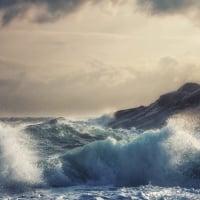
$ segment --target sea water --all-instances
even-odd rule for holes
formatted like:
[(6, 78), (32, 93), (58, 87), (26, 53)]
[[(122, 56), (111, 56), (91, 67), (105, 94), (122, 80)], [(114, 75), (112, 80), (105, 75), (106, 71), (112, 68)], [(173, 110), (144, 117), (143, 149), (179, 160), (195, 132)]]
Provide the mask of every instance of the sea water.
[(130, 130), (109, 128), (98, 120), (91, 120), (73, 121), (64, 119), (53, 121), (33, 121), (23, 120), (12, 123), (8, 120), (0, 123), (0, 199), (90, 199), (88, 200), (116, 199), (200, 199), (200, 133), (199, 125), (195, 120), (179, 117), (170, 119), (162, 129), (138, 130), (134, 128)]

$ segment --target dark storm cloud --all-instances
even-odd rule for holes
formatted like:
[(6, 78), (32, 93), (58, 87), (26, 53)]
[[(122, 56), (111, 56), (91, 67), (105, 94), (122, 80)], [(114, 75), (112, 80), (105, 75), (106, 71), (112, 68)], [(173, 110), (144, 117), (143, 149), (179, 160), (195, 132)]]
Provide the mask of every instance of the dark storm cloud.
[(42, 22), (54, 20), (60, 17), (61, 15), (66, 14), (73, 11), (77, 9), (84, 3), (88, 1), (89, 0), (38, 0), (0, 0), (0, 9), (3, 13), (2, 22), (4, 25), (7, 24), (13, 20), (13, 19), (21, 17), (26, 16), (26, 12), (34, 6), (38, 7), (38, 9), (43, 6), (46, 12), (44, 12), (37, 14), (34, 20), (39, 21), (37, 22)]
[[(11, 22), (13, 19), (18, 18), (22, 18), (26, 17), (27, 13), (30, 9), (34, 7), (38, 10), (42, 8), (42, 13), (41, 11), (35, 14), (35, 16), (33, 20), (40, 23), (51, 21), (53, 21), (61, 17), (77, 10), (82, 6), (87, 3), (89, 3), (94, 4), (103, 2), (104, 0), (0, 0), (0, 10), (3, 14), (2, 19), (2, 24), (5, 25)], [(122, 0), (107, 0), (104, 2), (110, 2), (114, 4), (120, 2), (124, 1)]]
[[(2, 24), (4, 25), (8, 24), (12, 21), (17, 18), (28, 19), (28, 11), (34, 8), (34, 16), (30, 19), (36, 22), (41, 23), (54, 21), (68, 14), (78, 10), (87, 3), (94, 4), (105, 2), (115, 4), (126, 2), (128, 0), (0, 0), (0, 10), (2, 19)], [(200, 0), (136, 0), (136, 4), (144, 10), (153, 14), (169, 14), (184, 13), (195, 9), (198, 11), (200, 7)]]
[(190, 11), (192, 9), (198, 9), (200, 6), (200, 1), (198, 0), (137, 0), (137, 4), (147, 11), (153, 14), (171, 14), (182, 13)]

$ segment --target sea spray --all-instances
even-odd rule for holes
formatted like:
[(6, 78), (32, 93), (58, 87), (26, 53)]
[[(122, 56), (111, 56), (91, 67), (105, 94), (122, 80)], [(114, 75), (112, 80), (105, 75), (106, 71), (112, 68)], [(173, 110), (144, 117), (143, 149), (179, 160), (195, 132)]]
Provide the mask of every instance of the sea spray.
[[(169, 119), (168, 122), (168, 128), (173, 134), (167, 139), (163, 145), (166, 150), (170, 156), (170, 162), (174, 169), (178, 172), (183, 174), (188, 177), (199, 180), (200, 178), (200, 137), (199, 139), (200, 132), (198, 131), (199, 125), (197, 122), (196, 124), (194, 119), (192, 122), (192, 118), (187, 119), (189, 118), (174, 117), (176, 118)], [(188, 186), (191, 182), (191, 180), (187, 180), (187, 181)]]
[(4, 189), (4, 188), (8, 189), (10, 187), (16, 187), (22, 189), (23, 187), (35, 185), (40, 184), (42, 181), (41, 176), (42, 178), (42, 172), (37, 166), (38, 159), (36, 154), (30, 146), (32, 145), (29, 137), (23, 133), (21, 126), (12, 127), (1, 123), (0, 126), (0, 187)]

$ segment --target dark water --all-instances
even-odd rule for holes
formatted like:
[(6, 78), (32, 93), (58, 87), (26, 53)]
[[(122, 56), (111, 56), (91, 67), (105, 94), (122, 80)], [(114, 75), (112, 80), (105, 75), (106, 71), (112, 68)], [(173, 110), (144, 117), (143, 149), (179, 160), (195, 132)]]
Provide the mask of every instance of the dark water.
[[(73, 121), (61, 119), (54, 121), (18, 121), (17, 123), (5, 121), (0, 124), (0, 189), (3, 197), (28, 199), (26, 198), (57, 199), (70, 199), (69, 195), (75, 199), (149, 199), (156, 199), (157, 197), (167, 199), (200, 199), (200, 134), (197, 123), (186, 118), (174, 118), (169, 120), (167, 125), (161, 129), (144, 131), (134, 129), (128, 130), (107, 128), (97, 120)], [(181, 192), (180, 196), (177, 191)]]

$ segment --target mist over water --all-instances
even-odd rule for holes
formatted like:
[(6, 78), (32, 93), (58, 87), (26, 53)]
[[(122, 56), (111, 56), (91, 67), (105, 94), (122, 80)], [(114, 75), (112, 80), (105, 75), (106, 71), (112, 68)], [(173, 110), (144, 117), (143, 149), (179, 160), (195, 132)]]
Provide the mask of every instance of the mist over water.
[(23, 187), (32, 186), (38, 184), (42, 182), (42, 171), (38, 168), (37, 164), (38, 160), (37, 154), (34, 150), (29, 136), (23, 133), (23, 128), (20, 126), (14, 127), (1, 123), (0, 126), (0, 185), (1, 189), (5, 190), (12, 189), (23, 190)]
[(91, 120), (79, 121), (62, 120), (54, 122), (50, 121), (38, 123), (24, 123), (12, 125), (8, 122), (0, 123), (0, 189), (2, 193), (11, 193), (14, 191), (20, 192), (40, 190), (46, 190), (52, 188), (69, 188), (73, 186), (79, 187), (83, 186), (88, 187), (140, 187), (152, 185), (152, 187), (169, 187), (196, 188), (195, 190), (198, 194), (200, 182), (200, 134), (198, 121), (191, 117), (185, 117), (180, 115), (169, 119), (167, 124), (162, 129), (148, 130), (147, 131), (133, 129), (129, 130), (108, 128)]

